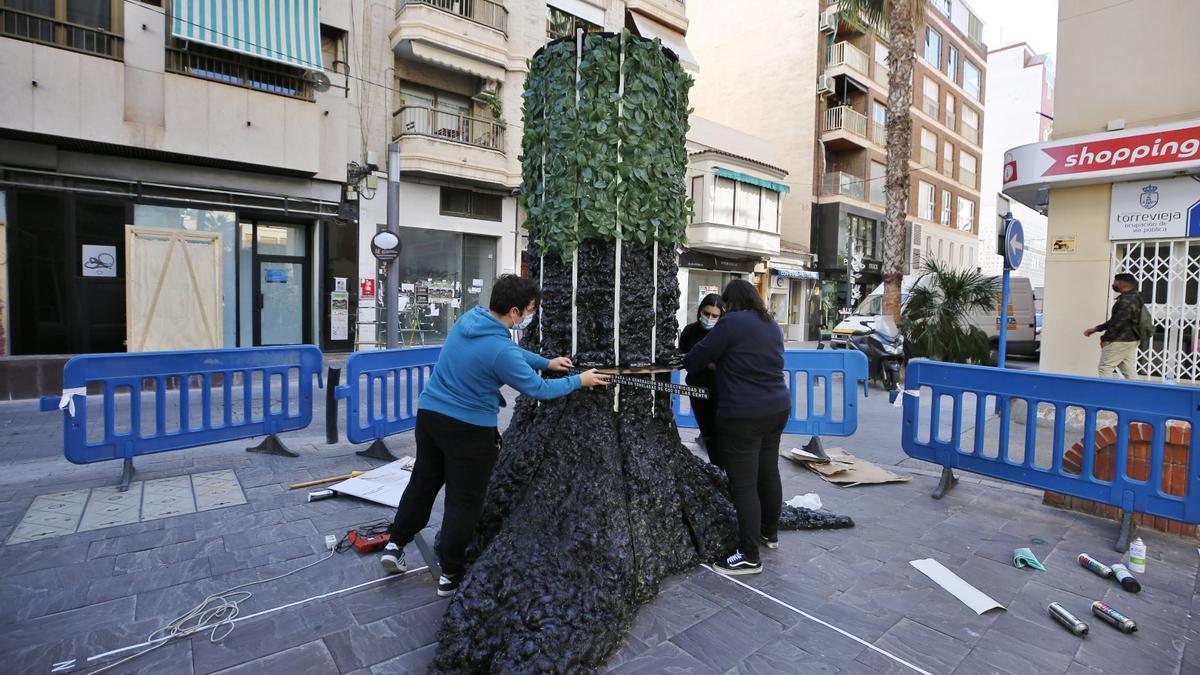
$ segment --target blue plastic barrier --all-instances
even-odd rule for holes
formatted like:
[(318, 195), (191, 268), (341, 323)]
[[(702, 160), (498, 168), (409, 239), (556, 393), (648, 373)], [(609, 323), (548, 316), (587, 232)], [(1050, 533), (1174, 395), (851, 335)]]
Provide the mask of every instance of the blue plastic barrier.
[(346, 436), (351, 443), (373, 442), (371, 449), (358, 454), (385, 459), (392, 457), (383, 444), (384, 437), (415, 429), (418, 398), (440, 354), (441, 346), (429, 346), (353, 353), (344, 366), (345, 383), (334, 389), (334, 399), (346, 399)]
[[(789, 388), (793, 393), (794, 405), (784, 433), (817, 436), (850, 436), (857, 430), (858, 418), (857, 388), (861, 382), (865, 395), (867, 390), (868, 362), (864, 354), (854, 350), (787, 350), (784, 354), (784, 368)], [(694, 428), (698, 425), (689, 407), (684, 409), (684, 397), (676, 394), (673, 398), (676, 423), (679, 427)], [(841, 399), (834, 399), (834, 381), (841, 381)], [(673, 382), (682, 384), (685, 373), (677, 370), (673, 375)]]
[[(314, 345), (210, 350), (79, 355), (69, 360), (63, 369), (64, 396), (41, 398), (42, 411), (64, 409), (63, 438), (65, 458), (77, 465), (123, 458), (122, 491), (127, 487), (133, 471), (133, 457), (265, 435), (267, 439), (254, 450), (294, 456), (277, 438), (278, 433), (306, 428), (312, 420), (312, 379), (316, 376), (320, 387), (322, 354)], [(89, 388), (103, 395), (101, 429), (89, 429), (89, 410), (85, 393)], [(153, 417), (144, 423), (143, 396), (153, 394)], [(201, 400), (198, 412), (191, 408), (196, 396)], [(214, 391), (221, 392), (214, 406)], [(242, 398), (235, 407), (236, 394)], [(198, 390), (191, 387), (198, 380)]]
[[(1125, 511), (1115, 548), (1125, 550), (1132, 532), (1132, 512), (1139, 512), (1189, 523), (1200, 523), (1200, 454), (1193, 434), (1189, 453), (1189, 473), (1184, 496), (1165, 493), (1162, 488), (1167, 421), (1173, 420), (1196, 427), (1200, 420), (1200, 388), (1108, 379), (1091, 378), (914, 360), (907, 366), (902, 441), (906, 455), (943, 466), (942, 482), (933, 496), (938, 499), (954, 485), (953, 468), (1114, 506)], [(1117, 428), (1113, 480), (1097, 479), (1094, 469), (1097, 417), (1114, 417)], [(1149, 480), (1138, 480), (1127, 475), (1131, 423), (1143, 423), (1153, 428)], [(1084, 445), (1078, 474), (1064, 467), (1064, 454), (1080, 439)], [(1012, 435), (1013, 407), (1013, 401), (1025, 402), (1023, 438)], [(1071, 408), (1083, 409), (1083, 431), (1068, 431), (1065, 424)], [(1053, 426), (1038, 426), (1038, 406), (1053, 406)], [(994, 397), (997, 405), (989, 405), (987, 398)], [(964, 423), (974, 426), (964, 433)]]

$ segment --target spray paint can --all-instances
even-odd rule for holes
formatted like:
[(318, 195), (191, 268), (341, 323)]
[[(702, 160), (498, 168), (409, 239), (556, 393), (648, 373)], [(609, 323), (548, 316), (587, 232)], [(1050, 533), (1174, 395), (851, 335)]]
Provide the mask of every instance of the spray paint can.
[(1068, 629), (1076, 636), (1083, 637), (1087, 635), (1089, 630), (1087, 624), (1082, 622), (1057, 602), (1053, 602), (1047, 608), (1049, 615), (1056, 621)]
[(1110, 578), (1114, 576), (1113, 569), (1091, 557), (1085, 553), (1081, 553), (1078, 557), (1078, 561), (1081, 566), (1104, 578)]
[(1092, 612), (1106, 622), (1111, 624), (1125, 633), (1131, 633), (1136, 632), (1137, 627), (1134, 621), (1118, 611), (1099, 601), (1095, 601), (1092, 606)]
[(1119, 563), (1113, 565), (1111, 568), (1116, 578), (1123, 588), (1127, 591), (1136, 593), (1141, 590), (1140, 583), (1129, 572), (1125, 565)]
[(1147, 548), (1142, 539), (1138, 536), (1130, 545), (1128, 551), (1128, 567), (1130, 571), (1140, 574), (1145, 573), (1145, 567)]
[(335, 497), (338, 494), (333, 490), (327, 489), (320, 490), (309, 492), (307, 501), (312, 502)]

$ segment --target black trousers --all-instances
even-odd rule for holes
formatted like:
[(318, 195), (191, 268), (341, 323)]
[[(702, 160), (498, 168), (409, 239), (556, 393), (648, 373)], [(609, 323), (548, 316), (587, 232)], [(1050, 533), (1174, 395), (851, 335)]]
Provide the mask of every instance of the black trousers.
[(778, 465), (780, 440), (788, 417), (788, 410), (765, 416), (746, 418), (718, 417), (717, 422), (717, 437), (722, 467), (728, 475), (730, 488), (738, 519), (738, 544), (740, 552), (750, 561), (759, 562), (758, 538), (760, 534), (774, 537), (777, 533), (782, 501), (782, 488)]
[(716, 413), (716, 404), (714, 399), (702, 399), (692, 397), (690, 401), (693, 414), (696, 419), (700, 435), (704, 439), (705, 447), (711, 463), (719, 465), (719, 452), (717, 444)]
[(466, 568), (465, 551), (482, 511), (484, 497), (499, 451), (499, 435), (496, 428), (472, 425), (432, 411), (419, 410), (415, 429), (416, 459), (410, 480), (402, 496), (393, 522), (389, 530), (391, 541), (402, 547), (410, 543), (418, 532), (428, 524), (433, 505), (441, 488), (446, 487), (445, 506), (438, 553), (443, 571), (448, 575), (461, 574)]

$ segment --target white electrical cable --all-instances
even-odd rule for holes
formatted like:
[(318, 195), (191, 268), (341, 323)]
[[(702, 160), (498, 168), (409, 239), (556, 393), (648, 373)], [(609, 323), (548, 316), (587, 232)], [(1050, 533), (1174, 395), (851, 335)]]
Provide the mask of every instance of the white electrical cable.
[[(622, 240), (620, 236), (621, 229), (620, 216), (620, 190), (621, 176), (619, 170), (621, 159), (621, 137), (619, 132), (620, 122), (623, 117), (623, 99), (624, 77), (623, 67), (625, 52), (624, 31), (620, 38), (619, 72), (618, 79), (618, 119), (616, 184), (617, 188), (616, 207), (616, 230), (618, 235), (616, 240), (614, 264), (614, 306), (613, 310), (614, 338), (614, 366), (620, 367), (620, 320), (621, 268)], [(613, 412), (619, 412), (620, 390), (621, 386), (618, 382), (614, 387)]]
[[(572, 260), (571, 325), (571, 356), (575, 357), (577, 353), (578, 310), (577, 305), (578, 273), (579, 222), (578, 203), (575, 204), (575, 223), (574, 250)], [(576, 28), (575, 98), (576, 111), (578, 123), (578, 111), (580, 100), (579, 86), (580, 82), (580, 68), (582, 55), (583, 33), (583, 28)], [(576, 196), (578, 196), (578, 181), (580, 177), (576, 176)]]

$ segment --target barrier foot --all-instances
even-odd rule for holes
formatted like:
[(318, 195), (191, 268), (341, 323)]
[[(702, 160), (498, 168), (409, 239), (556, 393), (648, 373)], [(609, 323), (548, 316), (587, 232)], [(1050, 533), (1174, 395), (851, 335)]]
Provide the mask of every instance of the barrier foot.
[(813, 436), (807, 444), (801, 449), (805, 452), (820, 458), (820, 461), (814, 463), (828, 463), (831, 461), (828, 455), (824, 449), (823, 444), (819, 436)]
[(414, 542), (426, 563), (429, 572), (435, 581), (435, 583), (439, 581), (442, 574), (439, 558), (424, 537), (422, 532), (418, 532), (414, 538)]
[(247, 452), (254, 452), (289, 457), (299, 457), (300, 455), (289, 450), (280, 439), (275, 434), (266, 436), (258, 445), (246, 449)]
[(399, 459), (391, 453), (382, 439), (376, 439), (369, 447), (364, 450), (354, 453), (358, 456), (390, 462)]
[(130, 485), (134, 472), (134, 468), (132, 458), (127, 458), (124, 459), (120, 481), (118, 487), (120, 492), (126, 492)]
[(1133, 521), (1133, 513), (1129, 511), (1123, 511), (1119, 532), (1113, 548), (1117, 552), (1124, 553), (1128, 551), (1130, 542), (1133, 537), (1136, 530), (1136, 525)]
[(930, 496), (934, 499), (940, 499), (946, 495), (957, 483), (957, 479), (953, 473), (952, 469), (948, 467), (943, 467), (938, 486)]

